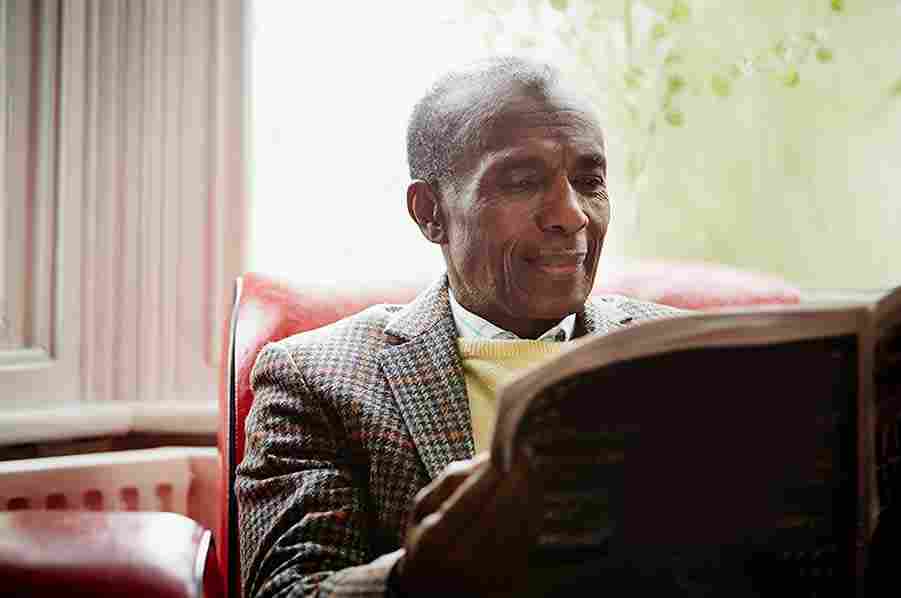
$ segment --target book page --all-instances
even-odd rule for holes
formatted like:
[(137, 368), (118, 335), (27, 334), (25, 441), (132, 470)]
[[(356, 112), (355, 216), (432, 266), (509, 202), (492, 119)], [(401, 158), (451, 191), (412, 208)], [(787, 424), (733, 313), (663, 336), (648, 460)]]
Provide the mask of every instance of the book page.
[(538, 367), (531, 368), (500, 390), (492, 451), (494, 460), (504, 469), (508, 469), (512, 460), (513, 435), (529, 402), (540, 388), (552, 385), (585, 369), (674, 351), (713, 347), (739, 347), (826, 337), (857, 333), (870, 317), (870, 304), (851, 304), (844, 306), (814, 307), (772, 307), (726, 311), (715, 313), (694, 313), (678, 317), (650, 321), (603, 336), (588, 337), (574, 341), (571, 349)]
[[(698, 331), (704, 343), (611, 361), (604, 341), (593, 341), (594, 358), (587, 345), (559, 358), (556, 367), (569, 370), (560, 377), (547, 365), (533, 374), (546, 383), (536, 385), (508, 441), (523, 448), (545, 480), (546, 513), (540, 543), (541, 558), (558, 564), (594, 558), (599, 581), (608, 575), (631, 577), (637, 591), (647, 579), (664, 580), (677, 595), (809, 595), (812, 582), (825, 594), (854, 595), (859, 556), (857, 550), (863, 501), (857, 473), (862, 465), (858, 449), (858, 338), (849, 322), (833, 329), (849, 328), (843, 334), (794, 339), (801, 327), (784, 318), (783, 341), (773, 342), (773, 330), (762, 330), (756, 345), (728, 326), (709, 326)], [(515, 401), (506, 388), (500, 399)], [(725, 343), (735, 333), (736, 344)]]
[(879, 301), (874, 311), (875, 320), (875, 334), (874, 367), (875, 371), (877, 402), (893, 399), (901, 400), (901, 352), (901, 287), (900, 287)]
[(886, 294), (876, 303), (874, 310), (877, 328), (882, 329), (887, 329), (893, 325), (901, 323), (901, 285)]
[(901, 287), (881, 300), (874, 311), (876, 320), (873, 329), (874, 340), (872, 385), (876, 410), (875, 439), (876, 473), (880, 513), (892, 508), (897, 509), (901, 501)]

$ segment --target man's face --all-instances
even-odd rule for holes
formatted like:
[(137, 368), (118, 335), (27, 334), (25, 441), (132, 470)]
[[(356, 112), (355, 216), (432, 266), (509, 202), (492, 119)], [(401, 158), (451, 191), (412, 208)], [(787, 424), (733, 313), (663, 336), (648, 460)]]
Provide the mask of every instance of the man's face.
[(447, 231), (447, 244), (443, 247), (452, 288), (459, 302), (479, 315), (522, 336), (535, 336), (567, 315), (581, 310), (592, 286), (610, 215), (606, 186), (606, 158), (602, 132), (592, 116), (564, 97), (541, 100), (522, 95), (514, 97), (483, 129), (480, 149), (466, 161), (466, 174), (457, 183), (457, 189), (448, 189), (441, 205)]

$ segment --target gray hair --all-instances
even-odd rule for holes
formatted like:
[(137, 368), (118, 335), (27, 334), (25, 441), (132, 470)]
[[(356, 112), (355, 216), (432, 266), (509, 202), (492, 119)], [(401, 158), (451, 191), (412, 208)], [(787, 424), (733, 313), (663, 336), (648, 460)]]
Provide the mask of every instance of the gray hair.
[(462, 173), (456, 171), (460, 160), (478, 147), (481, 131), (485, 122), (491, 118), (502, 108), (504, 101), (513, 90), (544, 98), (559, 82), (559, 71), (553, 66), (523, 58), (507, 56), (484, 59), (461, 69), (448, 72), (439, 78), (416, 104), (410, 118), (407, 131), (407, 154), (410, 178), (425, 180), (438, 192), (443, 184), (456, 181)]

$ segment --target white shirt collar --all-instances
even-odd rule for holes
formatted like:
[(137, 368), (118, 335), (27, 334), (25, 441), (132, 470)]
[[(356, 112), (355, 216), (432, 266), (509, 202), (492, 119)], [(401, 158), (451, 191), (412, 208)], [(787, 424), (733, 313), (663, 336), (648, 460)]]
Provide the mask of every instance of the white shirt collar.
[[(517, 335), (501, 328), (468, 310), (458, 303), (449, 287), (449, 300), (452, 313), (459, 336), (466, 339), (499, 340), (521, 340)], [(571, 341), (575, 326), (576, 314), (570, 314), (564, 318), (557, 324), (542, 334), (537, 340), (542, 341)]]

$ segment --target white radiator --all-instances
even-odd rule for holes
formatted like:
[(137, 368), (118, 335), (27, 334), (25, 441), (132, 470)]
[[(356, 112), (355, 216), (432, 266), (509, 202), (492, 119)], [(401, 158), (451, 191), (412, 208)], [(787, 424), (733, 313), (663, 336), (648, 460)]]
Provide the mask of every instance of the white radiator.
[(216, 521), (217, 498), (218, 454), (215, 448), (169, 447), (165, 448), (100, 453), (84, 455), (27, 459), (0, 463), (0, 511), (28, 509), (55, 509), (113, 511), (167, 511), (189, 516), (208, 528), (213, 528)]

